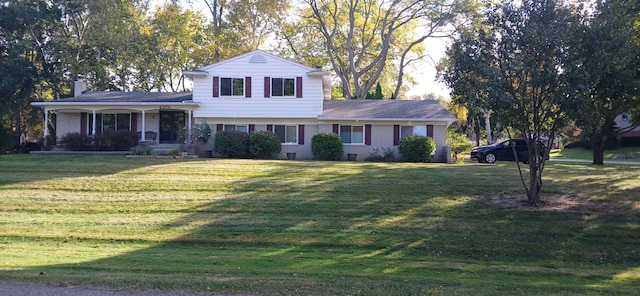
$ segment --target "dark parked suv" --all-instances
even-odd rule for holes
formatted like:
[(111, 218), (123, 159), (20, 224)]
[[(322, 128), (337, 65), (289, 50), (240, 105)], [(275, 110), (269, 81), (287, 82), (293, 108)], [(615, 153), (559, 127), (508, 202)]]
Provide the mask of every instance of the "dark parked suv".
[(481, 146), (472, 148), (471, 153), (471, 159), (475, 159), (479, 162), (484, 163), (493, 163), (498, 160), (503, 161), (515, 161), (512, 145), (514, 145), (518, 156), (518, 160), (524, 163), (528, 163), (529, 159), (528, 154), (528, 146), (526, 140), (517, 138), (513, 139), (510, 139), (487, 146)]

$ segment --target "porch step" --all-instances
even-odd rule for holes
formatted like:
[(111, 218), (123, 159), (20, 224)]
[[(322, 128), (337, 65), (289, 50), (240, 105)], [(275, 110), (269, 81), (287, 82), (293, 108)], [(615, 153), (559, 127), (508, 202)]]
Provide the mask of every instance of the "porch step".
[(154, 152), (157, 154), (166, 154), (174, 150), (180, 150), (180, 145), (178, 144), (157, 144), (155, 145), (150, 145), (149, 147), (153, 148)]

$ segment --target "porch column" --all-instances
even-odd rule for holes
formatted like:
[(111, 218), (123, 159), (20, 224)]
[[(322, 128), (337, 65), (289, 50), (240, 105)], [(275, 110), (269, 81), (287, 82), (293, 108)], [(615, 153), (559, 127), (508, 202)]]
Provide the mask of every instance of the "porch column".
[(192, 140), (192, 110), (188, 110), (188, 143), (186, 144), (191, 144)]
[(146, 140), (145, 133), (146, 129), (145, 124), (146, 119), (145, 116), (145, 110), (143, 110), (141, 111), (142, 115), (141, 134), (141, 141), (145, 141)]
[(48, 115), (49, 111), (47, 107), (45, 107), (44, 110), (44, 124), (43, 129), (44, 143), (45, 147), (48, 143), (47, 142), (48, 134), (49, 136), (48, 129)]
[(96, 134), (96, 110), (92, 110), (93, 121), (92, 122), (92, 135), (95, 136)]

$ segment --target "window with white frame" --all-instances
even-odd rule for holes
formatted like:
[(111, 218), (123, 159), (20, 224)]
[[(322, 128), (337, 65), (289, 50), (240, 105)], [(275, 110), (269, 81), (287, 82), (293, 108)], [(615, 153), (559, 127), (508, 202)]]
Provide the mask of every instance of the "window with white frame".
[(278, 137), (281, 143), (298, 143), (298, 127), (295, 125), (274, 125), (274, 132)]
[(244, 78), (220, 78), (220, 96), (244, 96)]
[[(131, 126), (131, 113), (121, 113), (119, 114), (96, 114), (96, 133), (102, 133), (103, 131), (116, 130), (130, 130)], [(93, 124), (93, 118), (94, 117), (90, 116), (88, 121), (88, 125), (90, 128)], [(91, 130), (91, 128), (88, 129)]]
[(295, 78), (271, 78), (271, 97), (291, 97), (295, 96)]
[(360, 125), (341, 125), (339, 130), (340, 136), (344, 144), (364, 144), (364, 126)]
[(406, 137), (407, 136), (427, 136), (427, 133), (426, 126), (401, 126), (400, 131), (400, 138)]
[(235, 125), (225, 124), (223, 128), (224, 131), (230, 131), (234, 130), (236, 131), (249, 133), (248, 125)]

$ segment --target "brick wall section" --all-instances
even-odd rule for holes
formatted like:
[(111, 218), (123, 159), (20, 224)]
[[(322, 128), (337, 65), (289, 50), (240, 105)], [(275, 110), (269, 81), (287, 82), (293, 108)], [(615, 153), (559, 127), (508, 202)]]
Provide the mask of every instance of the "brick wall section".
[[(393, 124), (378, 125), (372, 124), (371, 132), (372, 130), (371, 145), (357, 144), (344, 144), (344, 160), (347, 160), (347, 154), (357, 154), (357, 161), (364, 161), (377, 149), (381, 156), (385, 150), (391, 149), (394, 153), (398, 161), (400, 158), (398, 151), (398, 147), (393, 145)], [(277, 158), (283, 159), (287, 159), (287, 153), (296, 153), (296, 159), (312, 159), (311, 144), (313, 135), (320, 133), (329, 133), (333, 132), (333, 123), (329, 124), (305, 124), (305, 134), (304, 145), (292, 144), (283, 144), (281, 152)], [(446, 162), (446, 127), (443, 125), (440, 126), (436, 125), (433, 130), (434, 138), (436, 142), (436, 153), (431, 162)], [(266, 124), (255, 124), (255, 131), (267, 131)], [(216, 127), (215, 124), (210, 127), (215, 134)]]
[(56, 116), (56, 135), (58, 140), (65, 135), (71, 133), (80, 133), (81, 131), (80, 127), (81, 117), (80, 113), (66, 113), (58, 112)]

